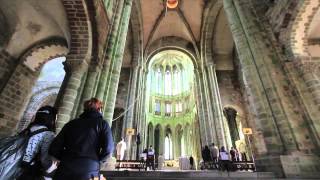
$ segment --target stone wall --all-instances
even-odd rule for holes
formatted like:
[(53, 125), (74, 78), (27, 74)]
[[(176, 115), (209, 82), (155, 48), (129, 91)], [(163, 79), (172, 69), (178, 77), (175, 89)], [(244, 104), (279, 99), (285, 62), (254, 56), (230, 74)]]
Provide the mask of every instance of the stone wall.
[(127, 101), (127, 97), (129, 93), (129, 85), (130, 73), (130, 69), (128, 68), (122, 68), (121, 71), (118, 88), (116, 102), (115, 106), (116, 108), (120, 108), (125, 109)]
[(238, 80), (234, 71), (217, 71), (217, 78), (219, 86), (219, 88), (222, 104), (223, 107), (230, 106), (234, 106), (239, 107), (235, 110), (239, 111), (239, 110), (243, 111), (243, 103), (242, 105), (243, 100), (242, 96), (240, 92), (240, 85), (239, 80)]
[(15, 65), (14, 64), (15, 61), (14, 60), (6, 51), (2, 50), (1, 52), (0, 50), (0, 91), (1, 93), (2, 89), (5, 85), (8, 79), (8, 77), (10, 77), (11, 72), (14, 68)]
[(97, 33), (98, 55), (99, 57), (103, 57), (103, 54), (105, 50), (105, 46), (109, 30), (110, 23), (110, 19), (108, 18), (106, 10), (101, 0), (95, 0), (94, 3), (95, 3), (94, 5), (96, 10), (95, 15), (96, 22), (99, 22), (96, 24), (97, 28)]
[(16, 69), (6, 85), (0, 95), (0, 136), (7, 135), (13, 133), (15, 129), (23, 114), (23, 110), (27, 104), (30, 96), (31, 90), (37, 78), (38, 74), (29, 70), (28, 68), (23, 65), (19, 65)]

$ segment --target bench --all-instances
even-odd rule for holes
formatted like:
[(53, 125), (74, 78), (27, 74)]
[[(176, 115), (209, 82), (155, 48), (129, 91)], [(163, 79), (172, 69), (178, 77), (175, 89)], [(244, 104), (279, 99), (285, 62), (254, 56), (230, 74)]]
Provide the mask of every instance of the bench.
[(117, 160), (116, 163), (115, 168), (119, 170), (122, 169), (139, 169), (139, 172), (141, 169), (145, 169), (146, 165), (145, 161), (143, 160)]

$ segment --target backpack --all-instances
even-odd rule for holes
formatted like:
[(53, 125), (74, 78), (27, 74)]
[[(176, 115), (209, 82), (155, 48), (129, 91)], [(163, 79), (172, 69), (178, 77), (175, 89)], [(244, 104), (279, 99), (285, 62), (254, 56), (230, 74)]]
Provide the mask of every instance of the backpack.
[(43, 128), (35, 131), (33, 132), (28, 131), (30, 130), (25, 130), (22, 132), (16, 135), (1, 139), (0, 140), (0, 179), (3, 180), (11, 180), (16, 178), (20, 176), (22, 172), (21, 163), (23, 157), (30, 138), (31, 137), (35, 135), (49, 130), (47, 128)]

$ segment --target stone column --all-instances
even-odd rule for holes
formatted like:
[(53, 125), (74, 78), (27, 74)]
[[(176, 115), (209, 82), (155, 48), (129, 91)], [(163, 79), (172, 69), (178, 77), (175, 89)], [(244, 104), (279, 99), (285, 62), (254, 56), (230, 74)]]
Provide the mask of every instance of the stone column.
[(211, 104), (210, 100), (208, 96), (208, 92), (206, 72), (204, 71), (202, 72), (200, 72), (200, 81), (201, 91), (202, 101), (204, 112), (204, 118), (205, 118), (203, 122), (206, 130), (205, 132), (206, 138), (206, 142), (202, 142), (202, 146), (208, 145), (209, 144), (213, 142), (213, 138), (211, 120), (212, 122), (211, 111)]
[(81, 80), (83, 76), (84, 73), (88, 67), (88, 66), (85, 61), (68, 61), (64, 62), (66, 74), (65, 82), (65, 89), (62, 90), (63, 94), (61, 98), (61, 99), (58, 110), (57, 131), (60, 131), (64, 124), (71, 120), (71, 114), (74, 108), (75, 102), (79, 92), (79, 89), (81, 85)]
[[(246, 91), (249, 103), (249, 109), (253, 131), (254, 144), (258, 170), (276, 172), (279, 176), (283, 173), (281, 165), (280, 154), (288, 154), (297, 151), (297, 142), (287, 116), (288, 111), (284, 108), (283, 103), (279, 95), (281, 83), (272, 78), (273, 72), (279, 73), (279, 76), (284, 76), (282, 70), (277, 68), (273, 62), (281, 60), (275, 54), (272, 44), (267, 45), (269, 40), (263, 37), (268, 35), (265, 29), (261, 28), (262, 24), (256, 19), (260, 18), (253, 12), (253, 8), (251, 2), (247, 0), (238, 1), (234, 0), (224, 0), (224, 7), (239, 57), (241, 70), (243, 78), (244, 87)], [(274, 84), (280, 84), (280, 87)]]
[(215, 137), (214, 128), (214, 124), (213, 107), (214, 105), (212, 101), (211, 100), (210, 96), (209, 81), (210, 83), (208, 73), (206, 68), (205, 71), (203, 73), (203, 85), (205, 100), (207, 108), (207, 117), (208, 119), (206, 121), (208, 125), (208, 129), (209, 133), (207, 133), (208, 139), (207, 145), (211, 144), (216, 139)]
[(212, 118), (213, 123), (213, 127), (212, 128), (214, 137), (214, 143), (219, 147), (224, 146), (228, 148), (227, 145), (228, 144), (226, 140), (227, 139), (226, 135), (228, 128), (227, 130), (224, 126), (224, 121), (222, 109), (222, 102), (221, 104), (219, 89), (217, 81), (216, 76), (215, 66), (212, 64), (208, 64), (207, 67), (209, 83), (208, 82), (210, 95), (213, 109), (213, 120)]
[[(136, 112), (136, 111), (137, 98), (139, 98), (136, 93), (137, 91), (138, 75), (140, 67), (138, 66), (136, 66), (132, 68), (129, 85), (130, 89), (129, 90), (128, 101), (126, 106), (127, 112), (124, 119), (125, 129), (130, 128), (134, 128), (138, 127), (136, 126), (138, 125), (133, 122), (138, 120), (136, 119), (134, 119), (134, 112)], [(127, 141), (128, 148), (126, 152), (127, 153), (127, 157), (134, 157), (135, 155), (135, 153), (130, 153), (135, 150), (134, 148), (135, 138), (131, 138), (131, 141)], [(137, 130), (136, 128), (136, 132), (137, 133), (138, 133)]]
[(147, 147), (148, 149), (151, 144), (154, 148), (154, 127), (152, 126), (153, 127), (149, 129), (149, 125), (148, 127), (148, 144), (147, 142), (148, 147)]
[(110, 81), (106, 81), (110, 84), (107, 85), (107, 98), (105, 102), (107, 103), (107, 104), (104, 111), (105, 117), (109, 124), (111, 123), (113, 115), (117, 92), (119, 79), (122, 65), (123, 55), (125, 46), (126, 38), (128, 30), (130, 15), (131, 14), (132, 0), (125, 0), (123, 10), (121, 17), (121, 19), (120, 28), (118, 36), (118, 43), (114, 48), (116, 49), (113, 56), (112, 56), (109, 73), (110, 71)]
[[(315, 142), (316, 140), (316, 145), (319, 149), (320, 141), (320, 114), (319, 110), (320, 106), (320, 62), (314, 61), (310, 61), (311, 57), (304, 58), (302, 57), (298, 57), (294, 65), (298, 73), (298, 76), (304, 81), (300, 83), (302, 83), (306, 86), (306, 91), (302, 92), (300, 89), (300, 91), (302, 98), (303, 104), (307, 107), (306, 110), (309, 116), (307, 119), (311, 118), (310, 119), (310, 124), (309, 125), (312, 132), (314, 136)], [(308, 95), (305, 94), (307, 93)]]
[(159, 155), (164, 155), (164, 137), (165, 139), (164, 128), (162, 127), (160, 127), (159, 132)]
[(203, 104), (204, 99), (202, 91), (201, 81), (200, 78), (200, 74), (197, 69), (194, 73), (196, 77), (197, 78), (195, 78), (197, 82), (196, 83), (197, 107), (198, 114), (199, 120), (199, 128), (202, 130), (200, 135), (201, 145), (207, 144), (208, 140), (207, 139), (207, 135), (206, 137), (207, 132), (205, 120), (205, 109), (204, 102)]
[(91, 63), (88, 69), (87, 76), (84, 86), (82, 95), (81, 96), (80, 103), (78, 107), (77, 114), (78, 115), (82, 113), (83, 111), (83, 103), (87, 100), (88, 100), (93, 97), (94, 97), (95, 92), (94, 92), (96, 84), (98, 83), (97, 78), (99, 74), (100, 70), (101, 72), (101, 68), (98, 64), (94, 63)]
[(110, 75), (109, 70), (112, 58), (113, 59), (114, 52), (119, 48), (118, 46), (119, 38), (119, 34), (121, 27), (120, 23), (122, 18), (123, 6), (124, 1), (118, 1), (117, 4), (118, 4), (116, 10), (115, 14), (113, 16), (113, 20), (111, 26), (111, 30), (108, 36), (107, 41), (107, 48), (106, 53), (103, 60), (103, 65), (99, 82), (97, 89), (96, 96), (99, 99), (105, 101), (107, 86), (109, 82), (108, 83), (108, 78)]
[(140, 96), (137, 107), (137, 113), (135, 113), (135, 117), (140, 120), (138, 126), (141, 133), (141, 137), (143, 138), (141, 148), (145, 148), (146, 146), (146, 131), (147, 127), (145, 115), (146, 112), (145, 112), (147, 108), (145, 107), (146, 93), (146, 77), (147, 72), (143, 65), (139, 72), (139, 82), (138, 91)]

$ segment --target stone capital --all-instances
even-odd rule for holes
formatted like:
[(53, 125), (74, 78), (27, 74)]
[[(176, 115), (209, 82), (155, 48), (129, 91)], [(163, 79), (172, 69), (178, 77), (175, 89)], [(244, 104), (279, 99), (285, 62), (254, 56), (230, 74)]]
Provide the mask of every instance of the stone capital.
[(87, 66), (88, 68), (88, 65), (86, 61), (70, 60), (71, 61), (65, 60), (67, 61), (63, 62), (64, 68), (67, 74), (68, 73), (80, 71), (84, 71)]
[(320, 73), (316, 71), (319, 71), (320, 65), (320, 61), (312, 61), (308, 60), (310, 61), (298, 61), (294, 62), (295, 69), (296, 68), (299, 72), (301, 74), (318, 73)]
[(99, 63), (95, 61), (92, 61), (89, 66), (88, 71), (93, 72), (97, 72), (101, 71), (102, 67), (103, 66)]

